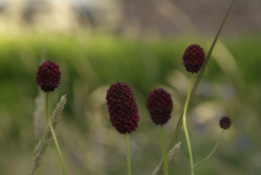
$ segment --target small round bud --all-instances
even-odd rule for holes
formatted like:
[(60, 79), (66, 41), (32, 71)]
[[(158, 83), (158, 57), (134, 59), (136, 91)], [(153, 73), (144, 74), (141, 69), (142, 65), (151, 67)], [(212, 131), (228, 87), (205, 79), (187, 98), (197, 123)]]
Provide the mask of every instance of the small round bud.
[(150, 113), (151, 118), (153, 122), (157, 125), (162, 125), (166, 123), (170, 119), (172, 110), (173, 109), (173, 105), (171, 97), (171, 95), (164, 90), (160, 88), (154, 90), (148, 95), (147, 102), (147, 107)]
[(231, 119), (227, 116), (225, 116), (221, 118), (219, 122), (220, 127), (223, 129), (228, 129), (231, 125)]
[(138, 112), (138, 110), (133, 92), (130, 86), (127, 84), (123, 82), (118, 82), (116, 83), (111, 85), (107, 92), (106, 98), (107, 102), (108, 110), (110, 116), (110, 120), (112, 124), (116, 129), (119, 133), (123, 134), (130, 133), (133, 131), (135, 131), (138, 126), (139, 117)]
[(203, 50), (199, 45), (195, 44), (193, 44), (186, 48), (186, 49), (183, 56), (183, 64), (188, 72), (195, 73), (197, 73), (200, 69), (202, 66), (205, 59), (205, 54)]
[(61, 73), (59, 67), (56, 63), (49, 61), (45, 61), (39, 66), (36, 78), (36, 81), (37, 83), (44, 92), (49, 92), (54, 91), (55, 88), (59, 86), (61, 77)]

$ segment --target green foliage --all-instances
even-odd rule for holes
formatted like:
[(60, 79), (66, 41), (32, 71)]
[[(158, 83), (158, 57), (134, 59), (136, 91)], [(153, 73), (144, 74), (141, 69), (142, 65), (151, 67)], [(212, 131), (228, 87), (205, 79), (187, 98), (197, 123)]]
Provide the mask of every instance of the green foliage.
[[(82, 34), (78, 35), (71, 34), (65, 35), (58, 34), (30, 35), (25, 33), (24, 35), (6, 36), (0, 36), (0, 103), (0, 122), (1, 162), (7, 162), (0, 166), (0, 174), (16, 174), (15, 169), (8, 165), (12, 160), (15, 167), (22, 161), (25, 167), (29, 167), (28, 171), (24, 170), (20, 174), (28, 174), (32, 162), (33, 150), (35, 144), (33, 126), (33, 114), (35, 105), (34, 100), (38, 93), (38, 87), (35, 79), (37, 68), (41, 61), (44, 47), (46, 59), (54, 61), (60, 65), (62, 73), (61, 85), (52, 94), (51, 100), (54, 105), (61, 95), (66, 93), (68, 98), (65, 108), (65, 121), (59, 129), (57, 134), (63, 135), (61, 148), (65, 153), (65, 164), (69, 164), (69, 171), (74, 174), (86, 172), (97, 175), (98, 170), (83, 168), (94, 166), (103, 160), (98, 159), (92, 164), (88, 164), (88, 155), (95, 151), (104, 150), (102, 155), (107, 159), (113, 154), (118, 160), (119, 165), (109, 162), (102, 167), (109, 174), (121, 174), (125, 164), (121, 164), (122, 153), (117, 150), (121, 147), (105, 139), (99, 138), (103, 134), (109, 134), (108, 139), (115, 140), (114, 135), (109, 132), (111, 128), (105, 104), (105, 95), (103, 100), (103, 95), (110, 84), (119, 81), (127, 82), (133, 88), (138, 104), (141, 117), (140, 127), (133, 137), (135, 156), (132, 156), (134, 169), (133, 174), (150, 174), (159, 162), (160, 156), (160, 150), (155, 135), (159, 136), (150, 120), (144, 104), (149, 91), (156, 87), (165, 86), (175, 91), (168, 80), (173, 70), (178, 71), (188, 76), (182, 64), (182, 55), (187, 46), (196, 42), (187, 37), (159, 38), (142, 38), (136, 39), (119, 36), (95, 35)], [(201, 98), (217, 105), (222, 104), (224, 109), (232, 118), (234, 128), (225, 143), (221, 143), (220, 150), (221, 156), (217, 156), (207, 167), (201, 167), (196, 171), (207, 172), (217, 168), (216, 164), (234, 174), (244, 175), (251, 168), (261, 172), (260, 166), (248, 163), (247, 166), (242, 166), (250, 156), (252, 161), (257, 161), (260, 156), (254, 156), (255, 150), (260, 148), (260, 141), (252, 141), (257, 139), (254, 128), (260, 123), (260, 109), (259, 104), (261, 97), (259, 91), (261, 87), (259, 74), (261, 62), (260, 55), (261, 36), (242, 36), (237, 38), (226, 38), (222, 40), (238, 66), (239, 74), (232, 74), (221, 67), (216, 60), (211, 58), (203, 79), (213, 85), (213, 93), (206, 97), (200, 94), (194, 99), (201, 103)], [(220, 86), (231, 82), (236, 92), (232, 99), (227, 99), (218, 94)], [(166, 129), (166, 143), (170, 140), (170, 135), (174, 130), (175, 123), (180, 113), (179, 105), (174, 104), (174, 110), (173, 119)], [(185, 174), (189, 174), (180, 166), (186, 166), (182, 151), (173, 166), (170, 173), (175, 171)], [(255, 144), (255, 148), (251, 148), (238, 145), (239, 134), (247, 138), (247, 143), (241, 144)], [(197, 150), (205, 151), (204, 140), (192, 140)], [(49, 155), (45, 157), (46, 162), (39, 174), (47, 174), (48, 161), (56, 162), (46, 158), (54, 156)], [(206, 52), (209, 48), (210, 39), (206, 38), (200, 42)], [(207, 144), (215, 143), (213, 135), (205, 135)], [(201, 130), (194, 126), (195, 131), (190, 138), (198, 138)], [(75, 160), (75, 156), (82, 152), (86, 152), (85, 156)], [(246, 116), (251, 118), (253, 125), (244, 121)], [(230, 168), (221, 162), (227, 157)], [(244, 149), (251, 149), (248, 154), (242, 154), (238, 157), (239, 152), (248, 151)], [(200, 160), (200, 151), (195, 154), (195, 159)], [(209, 133), (217, 131), (205, 126)], [(197, 120), (192, 120), (197, 126)], [(233, 166), (238, 168), (233, 172)], [(184, 141), (182, 134), (180, 139)], [(121, 136), (114, 134), (117, 138)], [(121, 138), (118, 144), (122, 143)], [(196, 107), (192, 102), (192, 107)]]

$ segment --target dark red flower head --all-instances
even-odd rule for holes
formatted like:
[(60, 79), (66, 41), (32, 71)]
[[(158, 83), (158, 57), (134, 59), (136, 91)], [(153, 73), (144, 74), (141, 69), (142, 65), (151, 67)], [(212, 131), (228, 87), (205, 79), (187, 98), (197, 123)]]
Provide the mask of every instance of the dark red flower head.
[(170, 119), (172, 110), (173, 109), (173, 105), (171, 97), (171, 95), (164, 90), (160, 88), (154, 90), (148, 95), (147, 102), (147, 107), (150, 113), (152, 121), (157, 125), (162, 125), (166, 123)]
[(59, 86), (61, 77), (61, 73), (59, 69), (59, 67), (56, 63), (49, 61), (45, 61), (39, 66), (36, 79), (38, 81), (36, 81), (37, 83), (44, 92), (50, 92), (54, 90), (55, 88)]
[(183, 56), (183, 64), (188, 72), (195, 73), (197, 73), (200, 69), (202, 66), (205, 59), (205, 54), (203, 50), (199, 45), (195, 44), (193, 44), (186, 48), (185, 52)]
[(123, 134), (130, 133), (133, 131), (135, 131), (138, 126), (139, 117), (138, 112), (138, 110), (133, 92), (130, 86), (127, 84), (123, 82), (118, 82), (116, 83), (111, 85), (107, 92), (106, 100), (107, 100), (108, 111), (110, 116), (110, 120), (112, 124), (116, 129), (119, 133)]
[(227, 116), (225, 116), (221, 118), (219, 123), (220, 127), (224, 129), (228, 129), (231, 125), (231, 119)]

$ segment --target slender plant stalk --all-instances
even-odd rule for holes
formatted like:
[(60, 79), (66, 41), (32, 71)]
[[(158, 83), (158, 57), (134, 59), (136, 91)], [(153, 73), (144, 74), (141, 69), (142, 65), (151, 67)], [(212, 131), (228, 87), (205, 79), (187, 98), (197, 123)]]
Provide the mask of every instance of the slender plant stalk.
[(127, 160), (127, 174), (130, 175), (131, 175), (131, 166), (130, 151), (130, 146), (129, 137), (129, 133), (126, 133), (126, 150), (127, 158), (126, 156)]
[(161, 135), (161, 139), (162, 151), (163, 157), (164, 171), (164, 175), (168, 175), (168, 169), (167, 156), (166, 151), (165, 140), (164, 133), (164, 129), (163, 125), (160, 125)]
[(200, 164), (206, 161), (213, 155), (220, 143), (220, 141), (222, 137), (224, 130), (223, 128), (222, 131), (217, 142), (215, 146), (209, 154), (202, 160), (196, 163), (193, 167), (195, 170), (195, 166), (196, 167)]
[[(188, 106), (189, 106), (194, 96), (200, 81), (201, 81), (203, 75), (206, 67), (210, 58), (212, 52), (218, 39), (220, 34), (222, 30), (226, 20), (228, 16), (232, 6), (234, 2), (234, 0), (232, 0), (230, 5), (224, 17), (220, 26), (219, 27), (218, 32), (217, 32), (215, 37), (213, 41), (206, 57), (206, 59), (200, 71), (198, 76), (192, 89), (192, 92), (190, 97)], [(180, 130), (182, 126), (183, 121), (182, 118), (183, 114), (182, 113), (177, 124), (173, 135), (171, 139), (170, 143), (168, 147), (168, 151), (173, 147), (179, 134)], [(161, 170), (163, 166), (161, 164), (160, 170)]]
[[(193, 98), (198, 87), (199, 83), (201, 80), (207, 65), (210, 58), (212, 52), (216, 43), (223, 28), (225, 22), (227, 18), (232, 6), (234, 2), (234, 0), (232, 0), (232, 1), (224, 18), (213, 41), (211, 46), (206, 57), (206, 59), (200, 71), (192, 89), (192, 92), (189, 101), (189, 106)], [(173, 136), (169, 146), (168, 148), (169, 148), (168, 150), (172, 148), (175, 143), (176, 140), (182, 125), (182, 118), (183, 114), (181, 115), (176, 128)]]
[[(217, 32), (215, 37), (213, 41), (206, 57), (206, 59), (202, 67), (196, 80), (192, 89), (192, 92), (189, 101), (188, 106), (189, 106), (194, 96), (199, 84), (201, 80), (207, 65), (210, 58), (212, 52), (218, 39), (220, 34), (222, 30), (226, 20), (230, 12), (231, 8), (232, 7), (235, 0), (232, 0), (230, 5), (224, 17), (220, 26), (219, 27), (218, 32)], [(171, 139), (170, 143), (168, 147), (168, 152), (173, 147), (179, 134), (180, 130), (181, 129), (183, 120), (182, 119), (183, 114), (182, 113), (177, 124), (173, 135)], [(162, 167), (163, 169), (162, 163), (159, 172), (161, 172)]]
[(48, 125), (49, 125), (52, 136), (57, 150), (61, 164), (63, 172), (63, 175), (66, 175), (66, 172), (64, 164), (62, 155), (60, 149), (55, 133), (52, 125), (48, 109), (48, 102), (49, 96), (49, 92), (47, 92), (46, 95), (46, 113)]
[(232, 0), (230, 5), (225, 15), (221, 24), (215, 37), (213, 41), (206, 57), (206, 59), (198, 75), (198, 78), (196, 80), (192, 90), (191, 98), (189, 103), (191, 102), (194, 96), (200, 81), (201, 80), (205, 70), (208, 63), (213, 50), (217, 41), (222, 30), (226, 20), (228, 16), (234, 2), (234, 0)]
[(191, 175), (194, 175), (194, 171), (193, 166), (194, 165), (193, 160), (193, 156), (191, 146), (190, 140), (187, 127), (186, 120), (186, 116), (188, 108), (189, 101), (191, 93), (191, 91), (193, 83), (194, 78), (194, 74), (192, 72), (190, 79), (190, 83), (188, 92), (187, 97), (185, 103), (182, 119), (183, 119), (183, 126), (184, 130), (187, 143), (188, 151), (189, 152), (190, 164)]

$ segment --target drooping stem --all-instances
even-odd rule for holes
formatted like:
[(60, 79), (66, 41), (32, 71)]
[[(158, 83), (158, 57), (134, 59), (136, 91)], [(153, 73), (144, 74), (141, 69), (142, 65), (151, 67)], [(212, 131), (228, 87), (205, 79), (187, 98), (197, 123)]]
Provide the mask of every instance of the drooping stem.
[(224, 129), (222, 129), (222, 131), (216, 144), (210, 153), (202, 160), (196, 163), (193, 168), (195, 169), (195, 167), (196, 167), (200, 164), (208, 160), (214, 153), (219, 145), (221, 139), (224, 131)]
[(191, 146), (190, 140), (187, 127), (186, 120), (186, 112), (187, 114), (188, 105), (191, 93), (191, 89), (193, 84), (193, 78), (194, 80), (193, 72), (191, 75), (189, 88), (187, 96), (185, 103), (182, 119), (183, 119), (183, 126), (184, 130), (187, 143), (188, 150), (190, 161), (190, 165), (191, 175), (194, 175), (194, 171), (193, 166), (194, 165), (193, 160), (193, 156)]
[(164, 175), (168, 175), (168, 171), (167, 158), (165, 143), (164, 129), (163, 125), (160, 125), (161, 135), (161, 139), (162, 151), (163, 157), (164, 171)]
[(129, 137), (129, 133), (126, 133), (126, 152), (127, 158), (126, 156), (127, 160), (127, 174), (130, 175), (131, 175), (131, 166), (130, 151), (130, 146)]
[(48, 124), (50, 128), (51, 133), (56, 147), (59, 157), (63, 172), (63, 175), (66, 175), (66, 172), (64, 164), (62, 155), (60, 149), (55, 133), (52, 125), (48, 109), (48, 104), (49, 94), (47, 91), (46, 96), (46, 115)]

